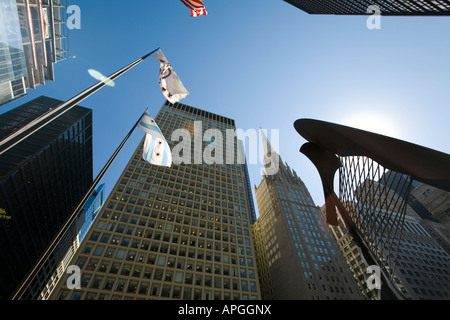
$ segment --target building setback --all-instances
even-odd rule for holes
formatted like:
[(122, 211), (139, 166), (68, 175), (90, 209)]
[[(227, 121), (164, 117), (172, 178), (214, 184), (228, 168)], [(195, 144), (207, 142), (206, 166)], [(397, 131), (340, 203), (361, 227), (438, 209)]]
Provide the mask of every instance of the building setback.
[[(273, 175), (264, 175), (262, 182), (256, 189), (256, 196), (260, 215), (253, 227), (258, 260), (258, 267), (260, 274), (261, 290), (263, 299), (288, 300), (362, 299), (363, 298), (342, 256), (330, 231), (302, 180), (286, 165), (280, 159), (278, 172)], [(272, 158), (276, 152), (271, 151)]]
[[(40, 257), (88, 190), (92, 183), (93, 170), (92, 149), (92, 110), (76, 106), (0, 156), (0, 241), (2, 245), (0, 252), (0, 284), (0, 299), (8, 299)], [(4, 138), (56, 106), (63, 102), (47, 97), (39, 97), (0, 116), (0, 140)], [(73, 236), (67, 246), (60, 246), (33, 282), (24, 298), (35, 300), (78, 233), (75, 224), (70, 232)]]
[[(368, 14), (368, 8), (373, 5), (378, 6), (382, 15), (399, 15), (450, 15), (450, 0), (444, 0), (429, 1), (425, 0), (411, 0), (407, 1), (399, 0), (344, 0), (340, 1), (320, 0), (283, 0), (286, 2), (304, 11), (309, 14), (323, 14), (346, 15), (364, 15)], [(369, 14), (374, 12), (369, 10)]]
[(67, 17), (66, 0), (43, 0), (39, 1), (19, 0), (0, 0), (0, 106), (25, 95), (28, 89), (32, 89), (49, 81), (54, 81), (54, 63), (68, 58), (68, 32), (66, 23)]
[(435, 220), (439, 222), (449, 230), (450, 230), (450, 192), (445, 191), (429, 185), (421, 183), (416, 188), (411, 191), (411, 196), (425, 208), (432, 216)]
[[(166, 299), (201, 300), (260, 299), (260, 294), (251, 226), (251, 207), (246, 188), (246, 175), (241, 164), (207, 164), (201, 161), (202, 155), (197, 152), (195, 145), (188, 143), (185, 152), (190, 153), (197, 164), (181, 163), (168, 168), (150, 165), (142, 159), (142, 142), (135, 151), (81, 246), (71, 263), (81, 268), (81, 290), (71, 290), (67, 284), (68, 276), (62, 278), (50, 299), (86, 300), (137, 299), (159, 300)], [(173, 131), (185, 128), (192, 136), (200, 124), (203, 129), (202, 134), (209, 129), (218, 129), (224, 136), (227, 129), (235, 130), (234, 120), (183, 104), (165, 102), (155, 119), (173, 151), (176, 142), (170, 141)], [(202, 143), (204, 149), (217, 139), (203, 140), (202, 136), (193, 136), (194, 141)], [(227, 144), (237, 154), (237, 139)]]

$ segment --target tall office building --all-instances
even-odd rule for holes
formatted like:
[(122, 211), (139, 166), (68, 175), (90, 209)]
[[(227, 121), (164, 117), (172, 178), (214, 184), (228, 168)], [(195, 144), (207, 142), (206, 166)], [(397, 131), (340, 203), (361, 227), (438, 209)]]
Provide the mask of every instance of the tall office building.
[[(242, 140), (238, 140), (238, 145), (240, 152), (240, 157), (241, 159), (239, 163), (241, 163), (242, 169), (245, 175), (245, 179), (244, 180), (248, 199), (253, 199), (253, 195), (251, 186), (250, 182), (250, 178), (248, 170), (247, 161), (245, 155), (245, 148)], [(253, 224), (257, 221), (256, 209), (253, 201), (249, 201), (250, 208), (250, 212), (251, 224)]]
[(25, 55), (23, 48), (19, 19), (15, 0), (0, 0), (0, 105), (1, 105), (25, 95), (26, 91), (24, 80), (27, 74)]
[[(81, 271), (81, 289), (71, 290), (70, 275), (62, 278), (50, 299), (90, 300), (139, 299), (173, 299), (198, 300), (259, 299), (260, 295), (251, 227), (250, 199), (246, 191), (246, 176), (241, 164), (220, 164), (204, 161), (203, 155), (214, 147), (215, 156), (223, 158), (224, 154), (218, 147), (222, 142), (219, 135), (225, 136), (226, 130), (236, 130), (234, 120), (183, 104), (165, 102), (155, 119), (167, 139), (175, 158), (184, 158), (184, 163), (175, 164), (170, 168), (151, 165), (142, 159), (143, 143), (138, 146), (127, 165), (71, 264), (79, 267)], [(226, 142), (227, 149), (237, 155), (238, 146), (236, 138)], [(181, 155), (176, 152), (181, 144), (185, 146)], [(208, 136), (212, 129), (217, 129), (212, 136)], [(177, 137), (179, 132), (185, 134), (184, 138)]]
[(78, 225), (82, 224), (82, 226), (77, 229), (78, 234), (74, 240), (71, 233), (66, 234), (61, 243), (63, 248), (66, 247), (65, 242), (73, 242), (68, 250), (44, 289), (41, 293), (39, 297), (40, 300), (47, 300), (59, 280), (64, 274), (69, 266), (69, 264), (74, 255), (82, 243), (104, 203), (104, 196), (105, 186), (103, 183), (94, 191), (83, 207), (82, 213), (78, 219)]
[(392, 16), (399, 15), (450, 15), (450, 0), (436, 0), (432, 1), (422, 0), (410, 0), (406, 1), (398, 0), (345, 0), (341, 1), (319, 0), (283, 0), (286, 2), (304, 11), (309, 14), (324, 14), (347, 15), (364, 15), (368, 14), (368, 8), (373, 5), (378, 6), (382, 15)]
[[(412, 180), (411, 190), (406, 200), (408, 204), (417, 216), (417, 219), (420, 225), (450, 254), (450, 193), (435, 187)], [(396, 191), (403, 199), (406, 195), (398, 191), (398, 186), (406, 182), (407, 177), (404, 175), (393, 175), (389, 170), (381, 180), (392, 190)]]
[[(276, 152), (271, 147), (265, 150), (265, 155), (270, 154), (271, 159), (280, 159), (278, 173), (271, 175), (264, 175), (262, 182), (256, 189), (256, 196), (260, 215), (253, 227), (258, 260), (258, 268), (260, 272), (261, 291), (263, 299), (288, 300), (302, 300), (351, 299), (363, 299), (355, 282), (319, 209), (315, 204), (304, 183), (288, 165), (283, 164)], [(276, 161), (270, 162), (267, 156), (264, 164), (272, 166)], [(270, 146), (267, 142), (264, 146)]]
[[(0, 156), (0, 241), (1, 245), (0, 256), (0, 299), (9, 299), (17, 287), (35, 264), (92, 184), (93, 174), (92, 143), (92, 110), (77, 106), (59, 117), (23, 141)], [(0, 116), (0, 140), (47, 112), (62, 102), (48, 97), (39, 97)], [(43, 268), (25, 295), (25, 299), (35, 299), (67, 251), (68, 247), (60, 247)]]
[[(355, 207), (361, 216), (368, 220), (378, 217), (384, 217), (376, 219), (374, 224), (379, 231), (374, 233), (375, 237), (370, 244), (374, 246), (373, 252), (377, 255), (379, 260), (387, 263), (392, 274), (391, 284), (401, 294), (403, 299), (416, 300), (445, 300), (449, 298), (450, 288), (450, 256), (421, 225), (422, 218), (408, 204), (405, 208), (404, 219), (399, 222), (396, 217), (398, 216), (396, 210), (401, 210), (402, 206), (399, 201), (395, 206), (388, 210), (384, 207), (372, 207), (365, 205), (365, 196), (374, 197), (380, 197), (381, 200), (386, 199), (399, 198), (392, 189), (383, 194), (374, 194), (367, 191), (370, 185), (374, 186), (375, 190), (381, 189), (378, 182), (365, 180), (359, 187), (357, 192), (360, 196)], [(360, 272), (361, 268), (368, 267), (361, 264), (351, 269), (364, 293), (367, 294), (366, 281)], [(333, 229), (338, 242), (346, 242), (346, 238), (350, 237), (341, 223)], [(358, 254), (354, 245), (340, 246), (343, 251), (348, 263), (352, 265), (354, 256), (349, 250), (355, 250), (352, 252)], [(389, 232), (384, 232), (380, 230), (394, 230), (401, 230), (401, 233)], [(389, 200), (374, 203), (383, 203), (386, 207)]]
[(416, 188), (411, 191), (411, 196), (427, 210), (436, 221), (438, 221), (450, 230), (450, 193), (446, 191), (436, 188), (426, 184), (419, 184)]
[(67, 17), (66, 0), (43, 0), (39, 1), (19, 0), (0, 0), (0, 105), (7, 103), (20, 97), (26, 95), (27, 89), (33, 89), (37, 86), (54, 80), (54, 63), (68, 58), (68, 32), (66, 23)]
[(419, 223), (420, 217), (407, 214), (404, 222), (402, 238), (399, 247), (394, 280), (396, 285), (402, 292), (406, 299), (419, 300), (450, 300), (450, 256)]
[[(367, 265), (357, 244), (353, 241), (353, 237), (349, 234), (344, 221), (337, 210), (338, 226), (329, 226), (330, 230), (331, 230), (344, 257), (344, 259), (347, 263), (363, 296), (368, 300), (378, 300), (379, 298), (377, 291), (372, 289), (368, 288), (367, 284), (370, 276), (367, 272)], [(326, 214), (326, 209), (325, 205), (321, 207), (321, 213), (324, 217)]]
[(78, 243), (82, 243), (86, 236), (93, 223), (104, 203), (105, 199), (105, 184), (101, 184), (93, 193), (86, 203), (83, 209), (83, 213), (84, 221), (83, 225), (77, 237)]

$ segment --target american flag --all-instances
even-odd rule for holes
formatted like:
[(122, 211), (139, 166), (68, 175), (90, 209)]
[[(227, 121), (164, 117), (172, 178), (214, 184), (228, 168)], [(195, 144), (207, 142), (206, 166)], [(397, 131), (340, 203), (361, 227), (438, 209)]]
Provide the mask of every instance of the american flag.
[(201, 0), (181, 0), (187, 7), (191, 9), (191, 16), (196, 17), (197, 17), (201, 15), (207, 15), (207, 12), (203, 3)]
[(160, 166), (171, 167), (172, 163), (172, 156), (170, 148), (167, 142), (155, 121), (151, 117), (147, 110), (138, 126), (141, 129), (146, 133), (143, 151), (143, 159), (151, 164)]

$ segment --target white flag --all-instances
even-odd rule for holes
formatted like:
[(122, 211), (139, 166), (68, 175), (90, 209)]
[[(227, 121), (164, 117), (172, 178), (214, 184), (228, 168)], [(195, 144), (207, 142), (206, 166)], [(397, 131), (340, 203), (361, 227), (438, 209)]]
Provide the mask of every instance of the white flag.
[(160, 61), (160, 70), (159, 81), (161, 89), (163, 94), (170, 103), (175, 103), (185, 98), (189, 93), (185, 88), (177, 75), (168, 61), (160, 49), (159, 52), (153, 56), (156, 60)]
[(170, 148), (162, 133), (154, 120), (150, 116), (147, 110), (138, 126), (141, 129), (146, 133), (146, 138), (144, 144), (143, 159), (151, 164), (160, 166), (171, 167), (172, 163), (172, 156)]

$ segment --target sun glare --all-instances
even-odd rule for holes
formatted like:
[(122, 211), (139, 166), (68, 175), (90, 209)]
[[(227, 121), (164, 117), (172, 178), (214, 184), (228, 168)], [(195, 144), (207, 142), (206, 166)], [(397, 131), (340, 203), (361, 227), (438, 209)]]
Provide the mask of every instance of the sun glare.
[(373, 113), (360, 113), (345, 118), (342, 124), (348, 126), (367, 131), (391, 137), (395, 138), (399, 138), (400, 134), (400, 129), (399, 125), (395, 123), (392, 119), (382, 115)]

